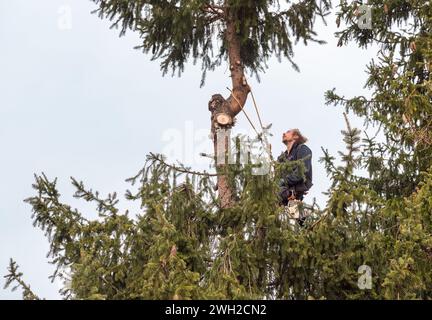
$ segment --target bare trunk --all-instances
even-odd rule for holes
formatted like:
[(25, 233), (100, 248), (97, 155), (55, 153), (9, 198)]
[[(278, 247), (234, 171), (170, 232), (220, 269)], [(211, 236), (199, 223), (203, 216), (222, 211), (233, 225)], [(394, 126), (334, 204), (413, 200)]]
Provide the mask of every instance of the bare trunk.
[(226, 164), (218, 164), (218, 154), (220, 158), (221, 152), (224, 160), (226, 159), (226, 154), (228, 150), (228, 141), (231, 137), (228, 135), (224, 137), (220, 138), (224, 140), (218, 143), (217, 134), (215, 131), (214, 138), (214, 147), (216, 158), (216, 163), (218, 175), (217, 180), (218, 193), (221, 205), (221, 208), (228, 208), (232, 206), (233, 202), (233, 194), (232, 189), (230, 186), (228, 176), (221, 174), (224, 172)]
[(235, 23), (236, 18), (229, 14), (226, 31), (226, 39), (228, 47), (228, 52), (230, 67), (232, 82), (232, 93), (227, 100), (229, 103), (233, 116), (237, 115), (241, 111), (245, 104), (250, 90), (244, 72), (244, 66), (241, 57), (241, 44), (239, 36), (237, 35)]
[[(227, 44), (232, 83), (232, 93), (226, 101), (221, 95), (214, 95), (209, 104), (209, 109), (212, 113), (212, 132), (214, 144), (215, 158), (217, 158), (219, 152), (228, 153), (228, 141), (223, 141), (223, 148), (218, 150), (217, 131), (218, 129), (222, 130), (231, 128), (234, 124), (234, 117), (240, 113), (246, 102), (250, 89), (244, 74), (244, 67), (241, 58), (241, 44), (240, 39), (236, 31), (235, 23), (236, 19), (233, 13), (227, 12), (225, 40)], [(228, 208), (232, 206), (233, 202), (233, 192), (226, 175), (222, 174), (218, 176), (217, 186), (222, 208)], [(223, 164), (217, 163), (217, 173), (223, 173), (227, 164)], [(224, 137), (225, 140), (231, 137)]]

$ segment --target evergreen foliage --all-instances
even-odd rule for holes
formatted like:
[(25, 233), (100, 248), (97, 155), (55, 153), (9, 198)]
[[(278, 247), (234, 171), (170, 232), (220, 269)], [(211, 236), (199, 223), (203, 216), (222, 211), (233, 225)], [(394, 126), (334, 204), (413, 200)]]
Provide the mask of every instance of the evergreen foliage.
[[(371, 0), (374, 20), (373, 30), (361, 30), (355, 22), (357, 3), (340, 0), (337, 23), (345, 23), (344, 29), (338, 33), (341, 45), (355, 40), (362, 48), (378, 42), (382, 45), (379, 57), (368, 66), (370, 97), (345, 98), (332, 90), (326, 94), (328, 104), (338, 104), (364, 118), (366, 125), (378, 125), (385, 141), (368, 136), (348, 123), (342, 135), (347, 149), (336, 157), (325, 150), (321, 160), (331, 181), (326, 208), (315, 208), (303, 227), (288, 223), (277, 200), (279, 174), (301, 164), (272, 164), (271, 175), (253, 176), (251, 165), (224, 166), (237, 199), (232, 207), (221, 209), (214, 187), (215, 176), (167, 164), (162, 156), (150, 154), (143, 169), (129, 180), (136, 190), (126, 192), (126, 199), (140, 202), (140, 214), (119, 213), (116, 193), (104, 198), (73, 178), (75, 197), (94, 204), (100, 218), (89, 222), (82, 213), (62, 202), (55, 182), (43, 175), (35, 177), (35, 195), (26, 200), (32, 207), (34, 224), (45, 232), (50, 242), (50, 257), (57, 270), (53, 277), (66, 281), (63, 292), (64, 298), (83, 299), (418, 299), (432, 299), (432, 199), (431, 126), (432, 122), (431, 77), (432, 5), (430, 1), (402, 0)], [(207, 1), (150, 1), (98, 1), (101, 15), (114, 19), (124, 32), (128, 27), (140, 30), (144, 48), (165, 59), (162, 66), (181, 68), (189, 55), (203, 58), (204, 70), (213, 64), (208, 58), (210, 47), (204, 40), (206, 32), (213, 33), (198, 17)], [(274, 44), (259, 41), (258, 56), (252, 56), (249, 67), (256, 70), (272, 51), (290, 53), (290, 48), (279, 28), (277, 15), (269, 13), (268, 6), (277, 2), (235, 0), (227, 2), (240, 12), (245, 11), (250, 19), (239, 20), (239, 32), (253, 41), (273, 36)], [(24, 289), (24, 298), (38, 298), (22, 280), (15, 263), (11, 261), (6, 286), (15, 282)], [(372, 271), (372, 288), (365, 290), (359, 288), (359, 266), (368, 265)], [(299, 34), (303, 39), (312, 36), (307, 23)], [(297, 8), (316, 7), (314, 1), (300, 1)], [(144, 16), (141, 10), (152, 4), (152, 15)], [(149, 31), (165, 28), (158, 39)], [(270, 15), (268, 22), (259, 22), (266, 14)], [(296, 26), (294, 20), (289, 21), (288, 26)], [(252, 37), (243, 30), (253, 30)]]
[[(141, 203), (142, 213), (132, 218), (128, 213), (120, 214), (116, 206), (116, 194), (109, 195), (104, 199), (74, 179), (75, 197), (94, 203), (100, 218), (89, 222), (76, 210), (62, 203), (54, 181), (50, 181), (46, 176), (36, 176), (35, 188), (37, 195), (26, 200), (33, 208), (35, 225), (45, 231), (51, 243), (50, 257), (57, 268), (55, 276), (66, 281), (64, 298), (85, 299), (275, 299), (359, 299), (430, 298), (432, 285), (430, 265), (432, 259), (431, 212), (432, 172), (425, 172), (417, 191), (408, 197), (386, 199), (370, 188), (370, 180), (354, 174), (368, 159), (360, 156), (361, 152), (370, 152), (367, 144), (360, 144), (359, 130), (348, 127), (344, 134), (348, 152), (341, 154), (342, 165), (336, 167), (334, 159), (327, 152), (322, 160), (333, 182), (326, 208), (321, 211), (316, 207), (304, 226), (292, 225), (283, 218), (283, 209), (277, 205), (277, 175), (288, 165), (274, 163), (274, 173), (266, 176), (251, 175), (251, 165), (228, 167), (232, 171), (238, 200), (233, 208), (220, 209), (214, 190), (214, 176), (182, 173), (166, 163), (161, 155), (149, 155), (147, 164), (137, 175), (129, 180), (138, 190), (126, 192), (126, 199)], [(373, 273), (373, 286), (371, 290), (359, 290), (357, 269), (362, 265), (371, 266)]]
[(184, 68), (186, 62), (191, 59), (195, 62), (201, 61), (203, 73), (202, 84), (204, 83), (206, 73), (228, 60), (227, 54), (226, 21), (232, 17), (236, 23), (236, 32), (240, 39), (242, 63), (251, 73), (256, 75), (265, 70), (268, 59), (275, 54), (279, 59), (286, 58), (291, 62), (294, 68), (298, 69), (293, 60), (293, 44), (298, 41), (306, 43), (313, 41), (324, 43), (317, 39), (314, 27), (315, 16), (325, 17), (330, 7), (330, 0), (306, 0), (296, 1), (262, 0), (167, 0), (160, 1), (147, 0), (92, 0), (100, 7), (94, 11), (101, 17), (113, 21), (112, 28), (120, 28), (120, 35), (124, 35), (128, 29), (138, 33), (142, 41), (138, 48), (152, 55), (153, 59), (162, 59), (161, 68), (164, 74), (171, 71), (180, 75)]

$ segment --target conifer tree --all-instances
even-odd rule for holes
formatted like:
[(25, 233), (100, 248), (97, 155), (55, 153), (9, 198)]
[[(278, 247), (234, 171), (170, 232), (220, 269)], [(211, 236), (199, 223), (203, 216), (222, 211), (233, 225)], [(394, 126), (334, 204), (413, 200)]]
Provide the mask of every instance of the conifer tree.
[[(373, 188), (385, 197), (408, 196), (415, 190), (420, 180), (420, 173), (429, 169), (432, 164), (432, 106), (431, 102), (432, 90), (431, 74), (432, 68), (432, 23), (430, 19), (432, 7), (430, 1), (414, 0), (376, 0), (367, 2), (372, 10), (373, 29), (361, 29), (357, 26), (358, 2), (340, 1), (337, 23), (346, 22), (346, 28), (338, 32), (340, 46), (352, 41), (358, 43), (359, 47), (366, 49), (375, 43), (380, 49), (378, 57), (369, 64), (367, 70), (369, 77), (365, 86), (372, 91), (370, 98), (360, 96), (348, 99), (336, 94), (334, 90), (327, 93), (328, 104), (342, 104), (350, 111), (364, 118), (366, 125), (378, 125), (382, 127), (386, 143), (378, 144), (369, 139), (370, 149), (376, 151), (369, 154), (368, 168), (372, 176)], [(381, 161), (386, 157), (388, 161)]]
[[(324, 149), (322, 160), (331, 183), (325, 208), (315, 207), (303, 226), (291, 224), (277, 200), (278, 176), (299, 163), (281, 164), (273, 163), (270, 175), (257, 176), (252, 174), (253, 164), (226, 166), (235, 201), (230, 207), (223, 207), (214, 191), (217, 176), (169, 164), (162, 155), (150, 154), (143, 169), (129, 180), (133, 186), (126, 194), (126, 199), (140, 202), (141, 210), (136, 216), (119, 212), (117, 194), (101, 196), (73, 178), (75, 197), (95, 204), (99, 219), (91, 221), (85, 219), (85, 214), (62, 202), (55, 181), (42, 174), (35, 176), (35, 195), (26, 200), (32, 207), (34, 224), (45, 232), (50, 242), (50, 258), (57, 268), (53, 277), (66, 281), (62, 293), (65, 298), (80, 299), (323, 299), (432, 299), (432, 173), (430, 132), (431, 104), (430, 68), (431, 46), (431, 3), (426, 1), (372, 0), (373, 29), (360, 29), (357, 23), (358, 5), (342, 0), (338, 9), (338, 24), (344, 22), (343, 30), (338, 33), (341, 45), (356, 40), (362, 47), (378, 42), (382, 44), (379, 62), (371, 62), (368, 68), (371, 97), (344, 98), (334, 90), (327, 93), (328, 104), (343, 104), (347, 111), (362, 116), (368, 125), (378, 125), (385, 140), (372, 137), (351, 126), (346, 115), (346, 128), (342, 135), (347, 148), (336, 157)], [(25, 298), (39, 299), (22, 278), (15, 263), (11, 261), (6, 285), (22, 286)], [(139, 1), (118, 2), (126, 9)], [(409, 37), (395, 29), (399, 27), (410, 31)]]
[[(432, 168), (432, 39), (432, 5), (430, 1), (414, 0), (373, 0), (367, 2), (372, 14), (372, 29), (359, 29), (356, 18), (359, 14), (359, 2), (340, 1), (337, 24), (345, 23), (344, 27), (337, 34), (341, 46), (353, 41), (366, 50), (373, 44), (379, 46), (378, 58), (371, 61), (367, 68), (368, 78), (366, 86), (371, 93), (370, 97), (358, 96), (349, 99), (337, 94), (335, 90), (327, 92), (327, 104), (344, 105), (346, 110), (364, 118), (366, 126), (374, 125), (379, 126), (383, 141), (374, 137), (365, 137), (360, 166), (368, 171), (368, 179), (361, 179), (373, 195), (379, 197), (381, 204), (377, 207), (371, 203), (364, 203), (388, 219), (387, 223), (381, 226), (382, 230), (393, 229), (387, 237), (391, 242), (386, 273), (382, 280), (382, 296), (386, 298), (430, 298), (432, 273), (431, 262), (431, 213), (429, 204), (432, 197), (430, 190), (430, 175)], [(384, 239), (385, 231), (379, 238)]]
[[(195, 63), (200, 61), (203, 71), (201, 84), (203, 85), (207, 71), (211, 71), (222, 64), (230, 70), (232, 90), (230, 96), (225, 100), (221, 94), (214, 94), (209, 104), (211, 115), (211, 129), (215, 146), (215, 154), (217, 150), (217, 128), (227, 129), (234, 125), (235, 117), (245, 105), (250, 90), (245, 72), (256, 75), (265, 70), (268, 59), (275, 54), (279, 59), (284, 58), (289, 60), (295, 69), (299, 69), (293, 61), (293, 47), (296, 42), (302, 41), (306, 44), (311, 41), (322, 42), (316, 39), (314, 24), (316, 17), (325, 17), (330, 5), (330, 0), (307, 0), (282, 2), (278, 0), (178, 0), (170, 1), (132, 0), (91, 0), (99, 6), (95, 12), (102, 18), (107, 18), (113, 21), (113, 27), (119, 28), (122, 36), (128, 29), (137, 32), (143, 42), (136, 47), (150, 54), (154, 60), (161, 60), (161, 68), (164, 74), (169, 72), (181, 74), (186, 63), (191, 60)], [(223, 207), (230, 206), (234, 199), (227, 175), (220, 174), (218, 180), (219, 193)], [(218, 169), (223, 172), (224, 166), (219, 164)], [(226, 84), (220, 84), (225, 88)]]

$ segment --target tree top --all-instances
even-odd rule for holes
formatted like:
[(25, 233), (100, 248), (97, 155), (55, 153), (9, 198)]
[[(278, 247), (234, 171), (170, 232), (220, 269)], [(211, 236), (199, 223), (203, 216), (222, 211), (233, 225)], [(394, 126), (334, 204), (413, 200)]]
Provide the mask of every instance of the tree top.
[(196, 63), (200, 60), (203, 72), (202, 83), (203, 86), (207, 70), (213, 70), (228, 58), (227, 25), (233, 23), (240, 43), (242, 63), (247, 71), (256, 76), (267, 67), (266, 63), (273, 54), (279, 59), (287, 58), (296, 70), (297, 67), (293, 61), (293, 44), (301, 41), (306, 44), (310, 41), (323, 43), (317, 39), (313, 27), (316, 16), (324, 18), (330, 8), (330, 0), (301, 0), (295, 1), (261, 0), (116, 0), (91, 0), (99, 6), (94, 12), (102, 18), (107, 18), (113, 22), (112, 27), (120, 29), (120, 35), (124, 35), (128, 29), (138, 33), (142, 42), (137, 47), (145, 53), (150, 53), (153, 60), (161, 59), (161, 68), (164, 75), (169, 72), (181, 74), (187, 61), (191, 60)]

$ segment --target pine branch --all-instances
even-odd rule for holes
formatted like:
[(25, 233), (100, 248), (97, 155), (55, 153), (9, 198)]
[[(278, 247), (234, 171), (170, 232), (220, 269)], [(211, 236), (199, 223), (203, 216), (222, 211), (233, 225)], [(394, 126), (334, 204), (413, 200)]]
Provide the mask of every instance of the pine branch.
[(99, 196), (99, 192), (94, 192), (90, 189), (91, 190), (86, 190), (83, 182), (78, 182), (75, 178), (71, 177), (72, 184), (77, 190), (74, 195), (75, 198), (81, 198), (89, 202), (95, 201), (98, 205), (97, 209), (101, 216), (104, 216), (109, 211), (114, 217), (118, 213), (118, 209), (115, 206), (119, 203), (116, 192), (109, 194), (106, 199), (101, 199)]
[(19, 288), (23, 289), (22, 290), (24, 300), (40, 300), (40, 298), (31, 290), (30, 285), (26, 284), (22, 278), (23, 275), (24, 274), (18, 271), (19, 266), (16, 263), (16, 262), (11, 259), (10, 260), (8, 270), (9, 273), (5, 276), (6, 282), (3, 289), (7, 289), (15, 283), (17, 284), (11, 288), (13, 292)]
[(195, 175), (199, 176), (214, 177), (221, 175), (222, 174), (213, 174), (205, 172), (201, 172), (190, 170), (190, 169), (183, 166), (177, 166), (170, 164), (167, 163), (162, 155), (158, 155), (151, 153), (150, 154), (148, 158), (160, 163), (164, 166), (173, 170), (180, 173)]

